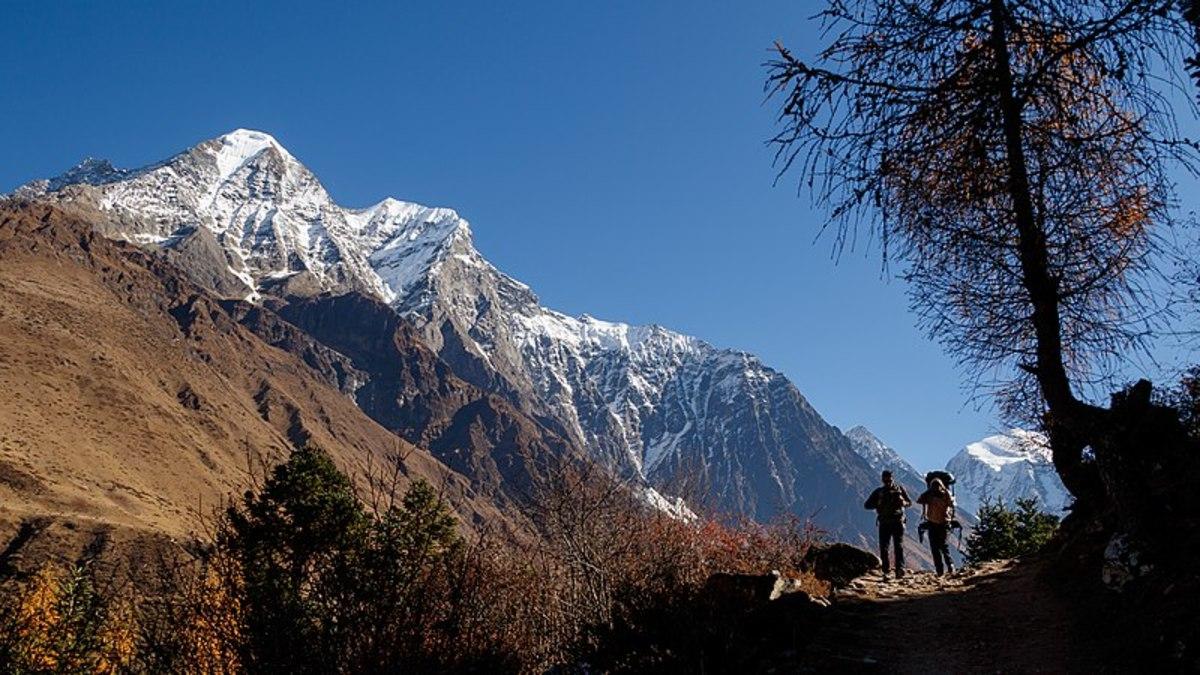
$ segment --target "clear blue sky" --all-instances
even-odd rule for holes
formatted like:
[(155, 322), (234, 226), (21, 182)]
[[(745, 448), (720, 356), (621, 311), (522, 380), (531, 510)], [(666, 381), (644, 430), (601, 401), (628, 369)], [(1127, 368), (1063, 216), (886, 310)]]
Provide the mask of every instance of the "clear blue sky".
[(316, 173), (339, 203), (362, 207), (388, 196), (455, 208), (471, 220), (479, 249), (500, 268), (531, 285), (547, 305), (563, 311), (637, 323), (659, 323), (723, 346), (747, 349), (787, 374), (826, 418), (844, 429), (862, 422), (924, 469), (939, 466), (962, 445), (1001, 428), (992, 409), (976, 410), (952, 361), (915, 330), (901, 282), (882, 278), (877, 252), (860, 250), (833, 264), (828, 240), (813, 241), (822, 218), (787, 180), (776, 187), (766, 140), (774, 130), (773, 106), (763, 104), (764, 63), (776, 38), (807, 55), (817, 43), (813, 2), (446, 2), (361, 4), (293, 2), (0, 2), (0, 191), (61, 172), (88, 154), (128, 167), (143, 165), (240, 126), (269, 131)]

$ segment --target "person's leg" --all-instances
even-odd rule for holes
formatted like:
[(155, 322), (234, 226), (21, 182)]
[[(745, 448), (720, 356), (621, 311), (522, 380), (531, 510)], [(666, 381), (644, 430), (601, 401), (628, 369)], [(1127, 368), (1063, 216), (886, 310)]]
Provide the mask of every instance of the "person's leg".
[(953, 560), (951, 556), (948, 541), (949, 543), (949, 527), (947, 526), (943, 529), (942, 538), (942, 554), (946, 568), (949, 573), (953, 573), (954, 569)]
[(879, 548), (883, 574), (886, 576), (890, 570), (888, 548), (890, 544), (890, 534), (886, 523), (880, 522), (878, 527), (879, 531)]
[(945, 525), (932, 524), (928, 531), (930, 539), (930, 545), (934, 560), (936, 573), (940, 576), (945, 572), (945, 565), (950, 563), (949, 555), (946, 541), (947, 535), (947, 529)]
[(892, 532), (891, 532), (894, 544), (894, 549), (895, 571), (897, 576), (903, 576), (905, 572), (905, 564), (903, 548), (904, 522), (893, 523)]
[(935, 524), (930, 524), (927, 532), (929, 539), (929, 544), (934, 563), (936, 575), (941, 576), (944, 572), (943, 560), (941, 556), (942, 542), (939, 541), (939, 532), (941, 528)]

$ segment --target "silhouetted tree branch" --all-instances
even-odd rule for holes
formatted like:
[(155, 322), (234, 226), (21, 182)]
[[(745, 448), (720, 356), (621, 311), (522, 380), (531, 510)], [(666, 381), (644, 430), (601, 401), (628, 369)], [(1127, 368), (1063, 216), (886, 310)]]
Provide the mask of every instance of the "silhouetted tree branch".
[(1007, 413), (1041, 419), (1050, 434), (1057, 469), (1076, 497), (1094, 497), (1103, 489), (1097, 468), (1085, 460), (1084, 448), (1096, 443), (1108, 423), (1104, 409), (1087, 401), (1096, 384), (1109, 384), (1116, 367), (1164, 325), (1170, 311), (1152, 290), (1157, 273), (1154, 262), (1168, 242), (1158, 233), (1173, 224), (1171, 166), (1197, 170), (1197, 144), (1179, 136), (1172, 96), (1187, 89), (1181, 66), (1195, 52), (1194, 27), (1171, 2), (1143, 0), (834, 0), (820, 16), (831, 42), (810, 65), (779, 44), (766, 89), (781, 102), (779, 133), (772, 139), (781, 176), (793, 171), (830, 215), (836, 252), (855, 244), (861, 227), (881, 242), (885, 265), (897, 263), (922, 326), (982, 382), (993, 384)]

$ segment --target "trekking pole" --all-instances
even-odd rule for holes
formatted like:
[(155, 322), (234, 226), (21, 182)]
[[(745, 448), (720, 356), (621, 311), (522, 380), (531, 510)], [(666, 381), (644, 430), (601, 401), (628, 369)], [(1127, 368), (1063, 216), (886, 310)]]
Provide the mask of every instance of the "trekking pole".
[(961, 522), (955, 518), (951, 518), (949, 522), (950, 531), (957, 530), (957, 542), (956, 546), (959, 553), (965, 556), (965, 553), (962, 549), (963, 528)]

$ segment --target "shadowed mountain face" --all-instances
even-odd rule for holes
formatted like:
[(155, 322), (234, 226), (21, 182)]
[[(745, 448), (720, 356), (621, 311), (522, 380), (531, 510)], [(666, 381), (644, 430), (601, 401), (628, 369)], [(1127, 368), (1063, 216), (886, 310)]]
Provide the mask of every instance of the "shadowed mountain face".
[(562, 459), (580, 455), (578, 450), (516, 409), (509, 401), (464, 382), (418, 338), (412, 327), (381, 301), (353, 292), (338, 296), (299, 297), (277, 308), (279, 315), (344, 356), (366, 376), (353, 393), (358, 406), (380, 424), (412, 442), (426, 448), (450, 467), (471, 478), (475, 487), (495, 499), (505, 495), (511, 501), (528, 493), (530, 473), (549, 458)]
[[(371, 473), (389, 476), (398, 457), (400, 487), (422, 476), (446, 491), (467, 525), (505, 520), (495, 507), (470, 487), (470, 482), (427, 452), (394, 435), (362, 412), (347, 394), (364, 376), (347, 358), (313, 340), (264, 308), (220, 301), (188, 280), (173, 264), (140, 248), (98, 236), (90, 223), (43, 205), (0, 204), (0, 392), (0, 526), (11, 533), (21, 521), (53, 520), (47, 535), (71, 540), (97, 532), (150, 532), (179, 537), (199, 530), (214, 507), (241, 492), (298, 444), (316, 443), (369, 492)], [(255, 332), (244, 326), (257, 314)]]
[[(280, 312), (291, 322), (350, 359), (353, 369), (368, 375), (354, 396), (373, 418), (410, 439), (425, 442), (454, 467), (502, 477), (515, 465), (503, 442), (577, 448), (638, 486), (701, 485), (704, 505), (765, 520), (786, 513), (813, 517), (821, 526), (850, 539), (873, 537), (873, 521), (861, 508), (862, 495), (877, 481), (876, 473), (782, 375), (745, 352), (719, 348), (658, 326), (636, 326), (565, 315), (541, 306), (532, 290), (495, 268), (474, 248), (468, 223), (453, 211), (387, 199), (367, 209), (346, 209), (333, 202), (313, 174), (267, 134), (242, 129), (201, 144), (159, 164), (127, 172), (93, 160), (55, 179), (27, 184), (17, 194), (103, 217), (103, 233), (162, 249), (198, 282), (219, 293), (254, 300), (269, 296), (293, 298)], [(397, 354), (409, 351), (416, 335), (462, 381), (430, 388), (419, 381), (439, 366), (421, 357), (410, 363)], [(455, 460), (450, 454), (467, 438), (486, 438), (493, 467), (481, 459)], [(380, 306), (385, 305), (412, 325), (416, 333), (406, 333)], [(368, 296), (339, 301), (324, 296), (350, 292)]]

